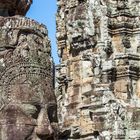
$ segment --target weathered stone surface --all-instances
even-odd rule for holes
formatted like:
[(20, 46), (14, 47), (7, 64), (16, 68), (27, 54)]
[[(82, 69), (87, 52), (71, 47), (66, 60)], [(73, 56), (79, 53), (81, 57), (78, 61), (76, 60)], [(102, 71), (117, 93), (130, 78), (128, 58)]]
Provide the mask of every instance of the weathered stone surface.
[(0, 140), (50, 140), (57, 139), (58, 126), (57, 117), (57, 108), (56, 99), (54, 94), (53, 71), (53, 63), (50, 52), (50, 42), (47, 35), (47, 30), (44, 25), (40, 24), (33, 20), (18, 15), (16, 14), (24, 15), (31, 1), (20, 0), (18, 1), (4, 0), (0, 0), (0, 9), (5, 8), (4, 10), (15, 10), (14, 16), (7, 16), (2, 14), (0, 18)]
[(0, 16), (8, 16), (21, 15), (25, 15), (28, 10), (29, 9), (32, 2), (32, 0), (0, 0)]
[(60, 139), (74, 139), (89, 140), (93, 139), (106, 140), (136, 140), (140, 139), (140, 122), (139, 118), (140, 102), (140, 46), (140, 24), (139, 20), (140, 14), (140, 2), (137, 0), (58, 0), (57, 27), (58, 52), (62, 63), (56, 67), (56, 92), (58, 104), (59, 120), (62, 134), (61, 134)]

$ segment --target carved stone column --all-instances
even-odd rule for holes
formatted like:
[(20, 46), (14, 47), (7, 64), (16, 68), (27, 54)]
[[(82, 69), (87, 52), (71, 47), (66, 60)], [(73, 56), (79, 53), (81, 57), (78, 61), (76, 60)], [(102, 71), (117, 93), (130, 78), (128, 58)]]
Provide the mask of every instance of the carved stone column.
[(61, 139), (100, 140), (133, 140), (140, 139), (140, 118), (139, 120), (140, 112), (140, 53), (140, 2), (137, 0), (58, 0), (57, 29), (58, 48), (61, 60), (61, 64), (57, 68), (57, 76), (58, 84), (56, 89), (59, 89), (59, 92), (56, 92), (60, 114), (59, 112), (59, 120), (61, 123), (62, 130)]

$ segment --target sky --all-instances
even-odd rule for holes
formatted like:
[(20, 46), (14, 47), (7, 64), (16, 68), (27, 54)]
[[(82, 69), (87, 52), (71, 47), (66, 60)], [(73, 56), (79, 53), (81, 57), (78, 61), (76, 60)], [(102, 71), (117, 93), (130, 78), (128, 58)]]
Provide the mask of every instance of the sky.
[(52, 56), (54, 60), (55, 64), (59, 64), (59, 59), (57, 54), (56, 37), (55, 35), (56, 31), (56, 27), (55, 16), (57, 8), (56, 3), (57, 3), (56, 0), (33, 0), (33, 4), (31, 5), (30, 9), (27, 14), (26, 16), (31, 18), (41, 23), (42, 23), (47, 26), (49, 38), (51, 41), (52, 52)]

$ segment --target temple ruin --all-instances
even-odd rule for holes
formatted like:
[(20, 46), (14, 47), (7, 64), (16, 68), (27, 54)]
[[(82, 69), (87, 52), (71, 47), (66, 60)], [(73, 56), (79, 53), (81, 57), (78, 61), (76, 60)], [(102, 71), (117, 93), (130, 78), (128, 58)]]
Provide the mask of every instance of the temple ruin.
[(58, 115), (61, 132), (60, 139), (81, 140), (140, 140), (140, 1), (138, 0), (57, 0), (58, 8), (56, 22), (57, 20), (57, 37), (58, 51), (61, 61), (60, 65), (56, 66), (56, 93), (58, 105)]
[(55, 66), (52, 59), (50, 42), (48, 38), (48, 32), (45, 26), (25, 16), (30, 7), (32, 0), (0, 0), (0, 140), (140, 140), (140, 0), (57, 0), (58, 7), (56, 16), (57, 30), (56, 36), (57, 38), (58, 52), (60, 59), (60, 64)]

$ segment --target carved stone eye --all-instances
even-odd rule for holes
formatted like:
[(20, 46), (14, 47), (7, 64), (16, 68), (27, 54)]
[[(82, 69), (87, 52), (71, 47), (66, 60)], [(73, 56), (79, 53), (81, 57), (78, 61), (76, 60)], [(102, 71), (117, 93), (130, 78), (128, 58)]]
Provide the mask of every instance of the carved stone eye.
[(26, 114), (30, 116), (35, 119), (39, 118), (38, 117), (38, 113), (39, 114), (41, 109), (40, 105), (35, 105), (27, 104), (23, 104), (20, 106), (25, 113)]

